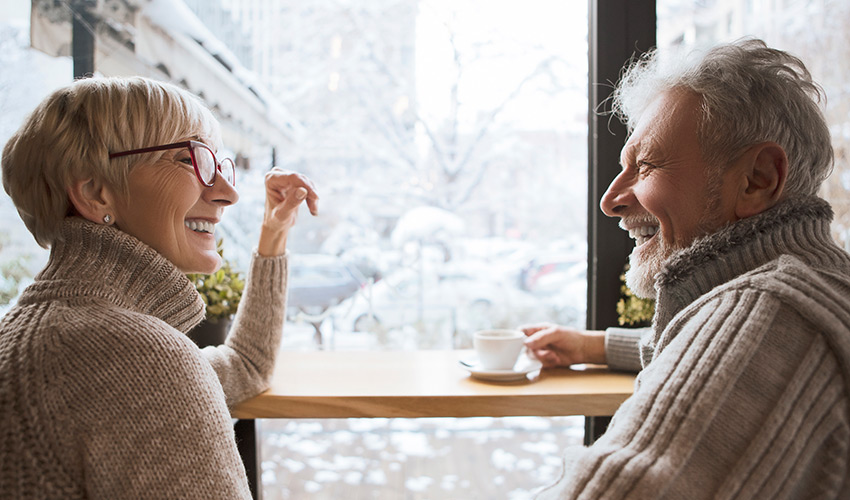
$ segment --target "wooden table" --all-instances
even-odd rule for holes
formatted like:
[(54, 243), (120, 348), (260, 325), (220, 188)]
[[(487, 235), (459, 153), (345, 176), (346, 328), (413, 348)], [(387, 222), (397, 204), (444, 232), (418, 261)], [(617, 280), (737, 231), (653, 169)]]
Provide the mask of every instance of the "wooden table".
[(592, 417), (611, 415), (633, 391), (634, 375), (612, 372), (601, 366), (546, 369), (531, 373), (524, 382), (492, 382), (475, 379), (459, 364), (459, 360), (470, 357), (471, 351), (310, 351), (306, 352), (290, 351), (279, 354), (271, 389), (236, 406), (231, 414), (240, 421), (236, 423), (237, 438), (255, 498), (260, 498), (258, 477), (261, 473), (254, 418), (347, 418), (368, 417), (391, 418), (503, 416), (553, 416), (582, 415)]

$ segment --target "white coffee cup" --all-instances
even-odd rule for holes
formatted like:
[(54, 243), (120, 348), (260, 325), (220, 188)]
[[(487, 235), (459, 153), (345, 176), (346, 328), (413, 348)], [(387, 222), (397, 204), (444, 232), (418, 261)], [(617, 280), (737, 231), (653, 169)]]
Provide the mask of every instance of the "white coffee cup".
[(522, 350), (526, 336), (520, 330), (496, 329), (476, 331), (473, 337), (473, 345), (482, 368), (488, 370), (509, 370), (513, 368)]

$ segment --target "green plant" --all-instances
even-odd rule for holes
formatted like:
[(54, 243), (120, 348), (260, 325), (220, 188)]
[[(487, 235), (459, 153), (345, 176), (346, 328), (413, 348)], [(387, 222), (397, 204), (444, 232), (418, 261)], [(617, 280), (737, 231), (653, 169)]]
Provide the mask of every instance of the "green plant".
[[(620, 276), (621, 286), (621, 298), (617, 304), (618, 321), (621, 326), (646, 326), (650, 324), (654, 313), (654, 300), (650, 299), (645, 299), (635, 296), (625, 283), (625, 272)], [(628, 270), (628, 263), (625, 269)]]
[(35, 273), (31, 268), (30, 264), (33, 259), (34, 255), (28, 251), (17, 248), (10, 248), (11, 236), (5, 232), (0, 232), (0, 306), (6, 306), (18, 297), (22, 285), (32, 280)]
[(22, 283), (32, 278), (32, 274), (25, 265), (25, 262), (29, 260), (29, 256), (22, 256), (10, 261), (0, 262), (0, 306), (8, 304), (17, 297)]
[(218, 242), (218, 252), (222, 259), (222, 265), (220, 269), (210, 275), (198, 274), (188, 274), (187, 277), (192, 281), (206, 305), (206, 321), (216, 323), (222, 319), (229, 318), (234, 315), (241, 299), (245, 284), (241, 273), (233, 269), (232, 265), (223, 255), (222, 241), (221, 238)]

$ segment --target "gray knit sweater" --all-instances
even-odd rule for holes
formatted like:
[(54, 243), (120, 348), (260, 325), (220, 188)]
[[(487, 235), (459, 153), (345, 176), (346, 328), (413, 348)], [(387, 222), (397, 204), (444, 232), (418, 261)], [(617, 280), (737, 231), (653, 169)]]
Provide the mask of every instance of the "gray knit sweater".
[(827, 203), (817, 198), (787, 200), (766, 213), (736, 222), (672, 257), (659, 277), (655, 320), (643, 350), (644, 365), (633, 396), (618, 409), (607, 432), (593, 445), (566, 452), (564, 474), (557, 483), (540, 494), (540, 498), (721, 499), (850, 498), (850, 396), (850, 256), (835, 245), (828, 231), (833, 212)]
[(242, 302), (226, 345), (199, 350), (184, 334), (204, 318), (204, 303), (184, 274), (148, 246), (118, 230), (70, 217), (63, 226), (64, 241), (54, 244), (48, 264), (0, 324), (0, 497), (7, 499), (225, 499), (250, 498), (245, 472), (237, 452), (228, 406), (265, 390), (273, 368), (284, 320), (287, 267), (286, 257), (266, 258), (254, 256)]

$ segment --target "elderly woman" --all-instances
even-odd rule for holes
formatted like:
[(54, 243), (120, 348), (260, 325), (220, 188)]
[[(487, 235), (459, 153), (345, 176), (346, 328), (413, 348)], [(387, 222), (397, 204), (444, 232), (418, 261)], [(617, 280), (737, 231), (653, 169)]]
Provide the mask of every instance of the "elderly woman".
[(53, 93), (39, 106), (6, 145), (2, 159), (3, 185), (38, 244), (52, 248), (48, 264), (0, 324), (0, 490), (5, 498), (172, 498), (223, 499), (250, 498), (246, 475), (237, 453), (228, 407), (267, 388), (284, 322), (287, 272), (286, 239), (303, 200), (315, 215), (318, 198), (308, 178), (274, 169), (265, 176), (266, 208), (243, 299), (225, 345), (200, 350), (184, 335), (204, 318), (204, 303), (184, 273), (211, 273), (221, 265), (213, 232), (225, 208), (237, 201), (233, 162), (220, 156), (220, 128), (208, 109), (195, 97), (172, 85), (139, 78), (96, 78), (78, 81)]

